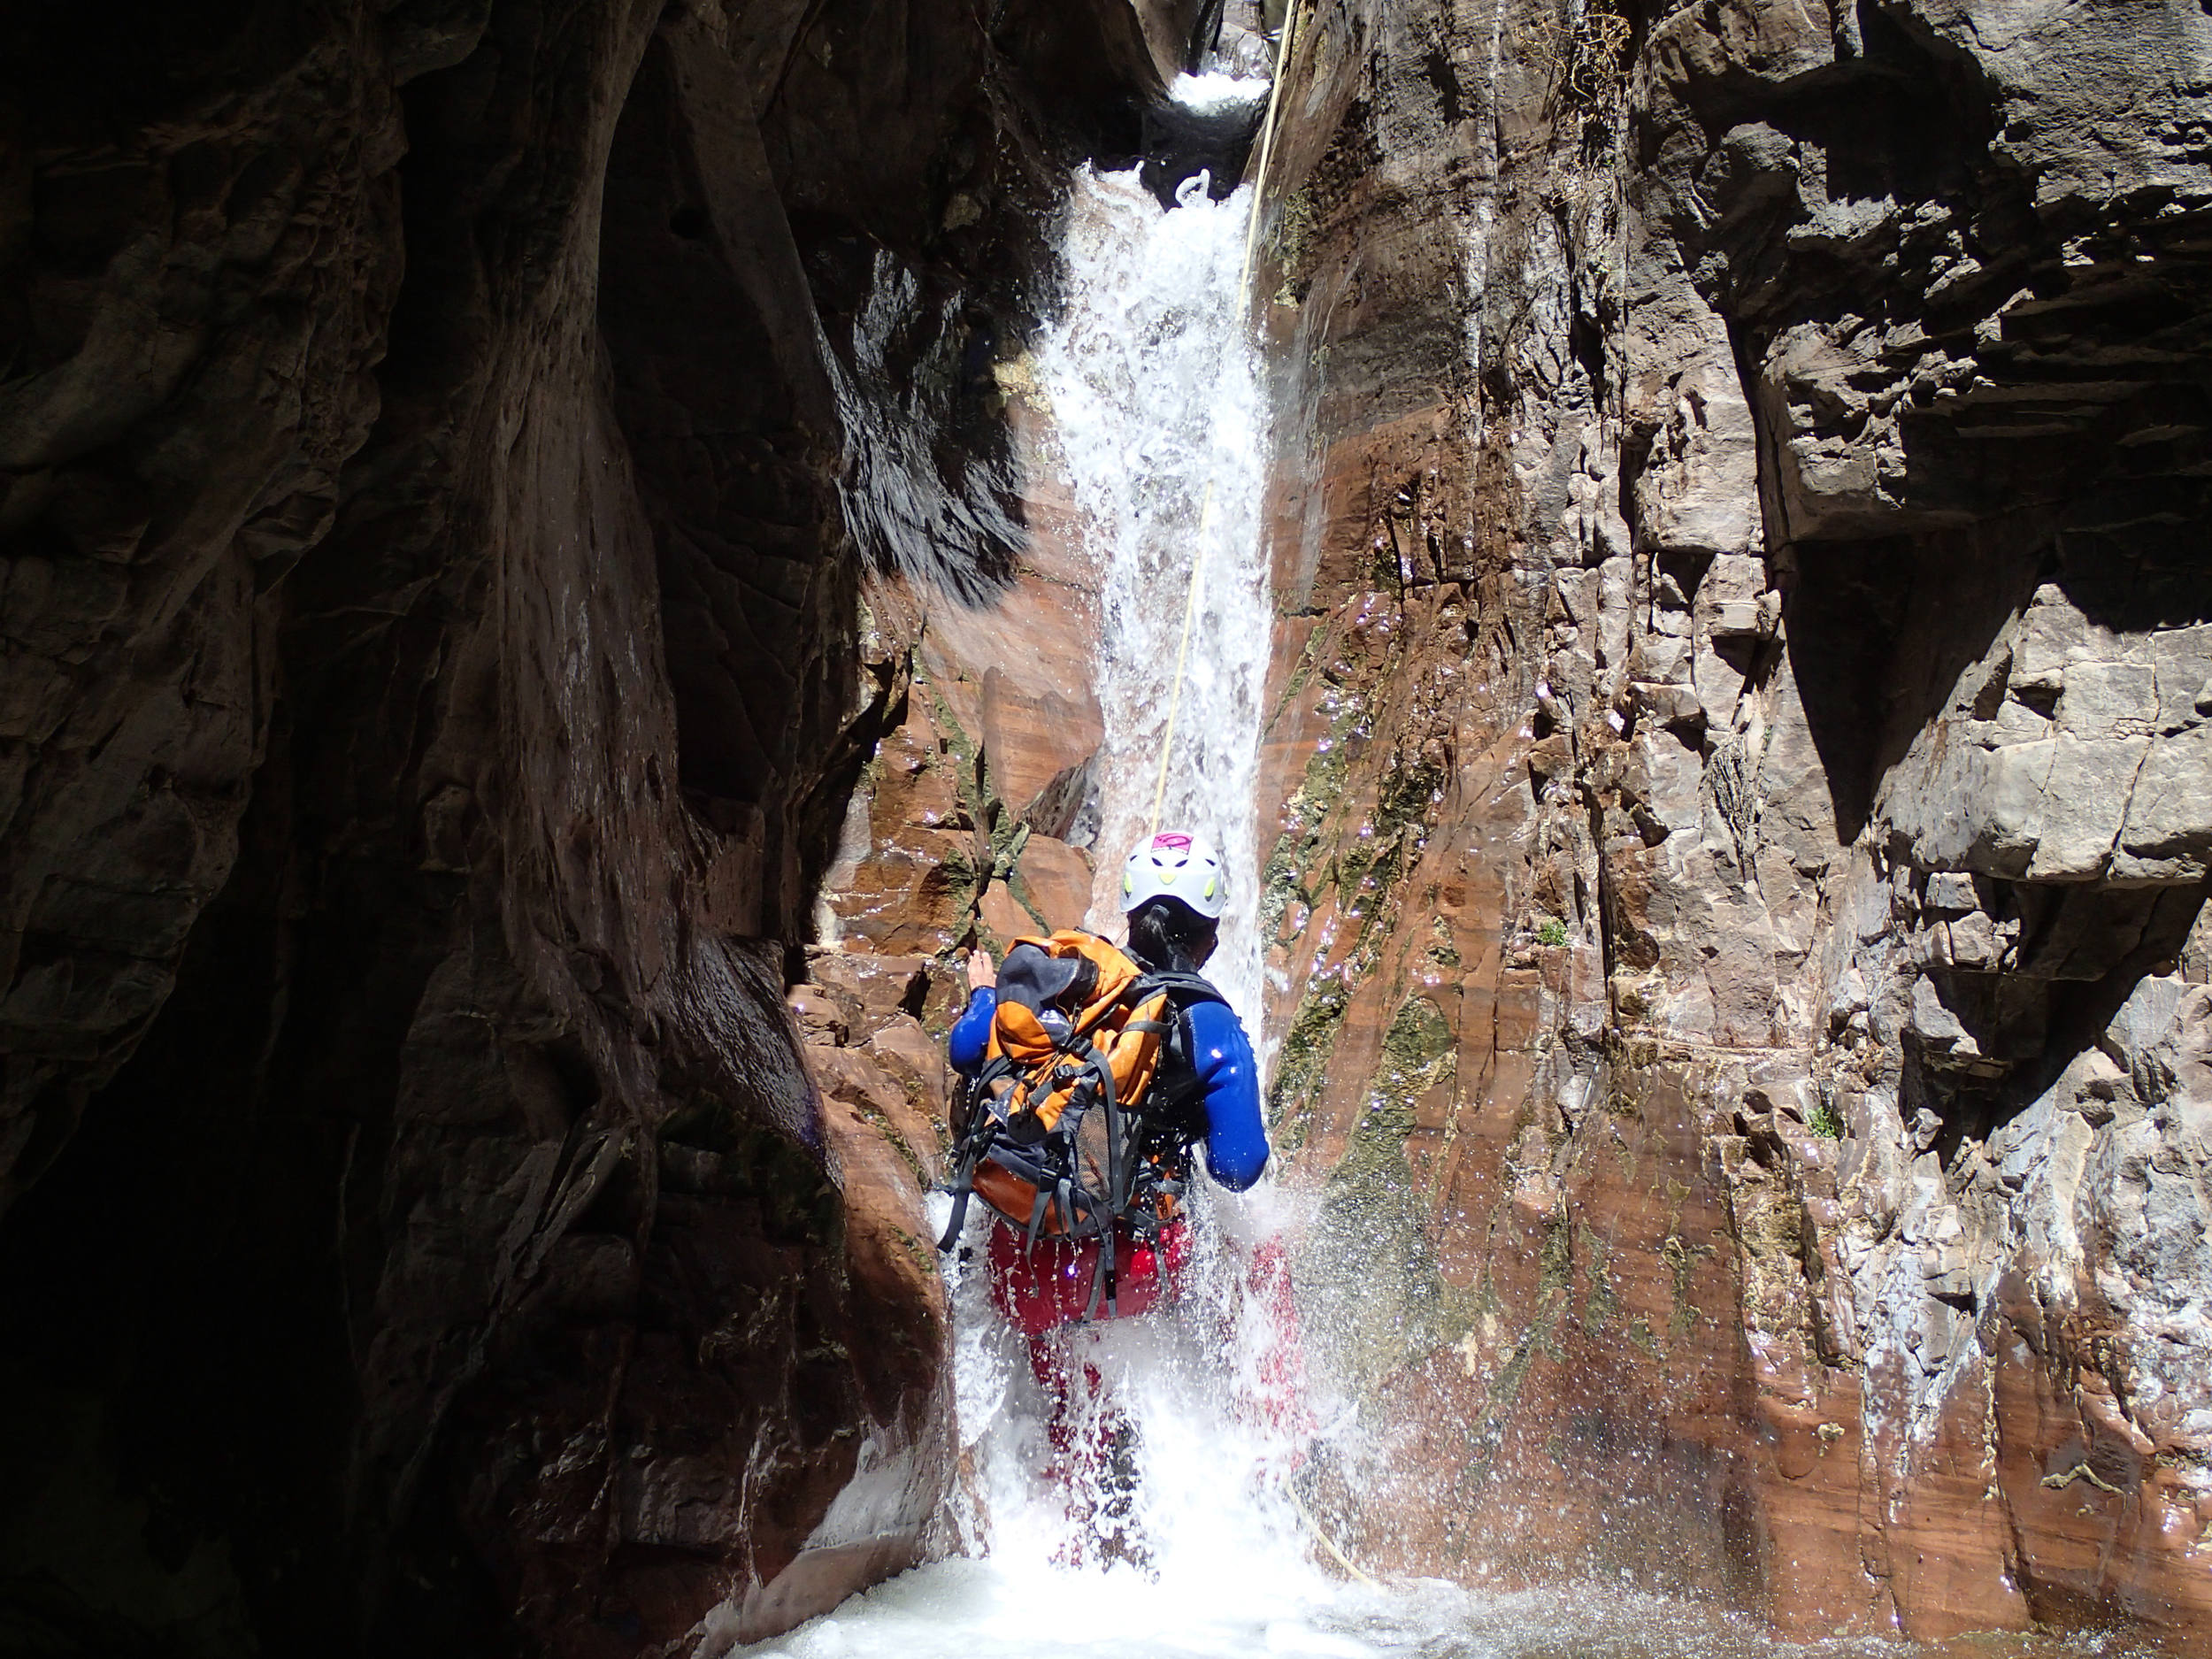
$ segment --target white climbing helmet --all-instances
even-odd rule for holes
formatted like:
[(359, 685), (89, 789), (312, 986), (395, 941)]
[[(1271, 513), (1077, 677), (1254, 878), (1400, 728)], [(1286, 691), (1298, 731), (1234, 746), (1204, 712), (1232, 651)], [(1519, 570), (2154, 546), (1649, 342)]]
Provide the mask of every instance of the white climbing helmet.
[(1121, 909), (1126, 914), (1149, 900), (1160, 896), (1174, 897), (1202, 916), (1217, 921), (1225, 907), (1225, 881), (1220, 860), (1207, 841), (1180, 831), (1161, 831), (1129, 856), (1123, 873)]

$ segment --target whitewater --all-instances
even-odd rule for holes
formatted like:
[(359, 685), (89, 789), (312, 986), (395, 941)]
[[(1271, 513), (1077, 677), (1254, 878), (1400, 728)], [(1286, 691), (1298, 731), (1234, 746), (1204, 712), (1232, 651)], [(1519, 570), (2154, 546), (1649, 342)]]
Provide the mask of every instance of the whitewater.
[[(980, 1263), (981, 1206), (970, 1217), (969, 1248), (948, 1263), (964, 1474), (950, 1520), (959, 1553), (868, 1591), (788, 1634), (736, 1651), (764, 1659), (1028, 1659), (1044, 1653), (1374, 1659), (1562, 1655), (1756, 1659), (1813, 1651), (1843, 1659), (1930, 1651), (1866, 1639), (1793, 1647), (1752, 1623), (1599, 1584), (1506, 1596), (1431, 1581), (1380, 1585), (1340, 1558), (1297, 1497), (1296, 1472), (1312, 1456), (1350, 1469), (1386, 1453), (1386, 1439), (1329, 1386), (1325, 1308), (1293, 1313), (1256, 1286), (1253, 1263), (1298, 1229), (1298, 1202), (1271, 1179), (1241, 1197), (1198, 1184), (1187, 1292), (1173, 1309), (1070, 1334), (1070, 1374), (1083, 1374), (1078, 1441), (1122, 1424), (1135, 1478), (1119, 1549), (1104, 1548), (1097, 1517), (1114, 1494), (1080, 1459), (1071, 1473), (1045, 1432), (1050, 1412), (1019, 1339), (991, 1305)], [(1034, 382), (1050, 407), (1058, 457), (1099, 572), (1101, 642), (1096, 688), (1105, 721), (1098, 895), (1088, 925), (1111, 933), (1119, 854), (1160, 824), (1199, 830), (1223, 849), (1232, 901), (1210, 973), (1253, 1033), (1260, 1032), (1259, 826), (1253, 821), (1272, 613), (1260, 535), (1269, 440), (1258, 356), (1239, 297), (1250, 190), (1212, 201), (1202, 176), (1165, 210), (1128, 174), (1082, 171), (1071, 186), (1059, 314), (1033, 349)], [(1212, 110), (1264, 96), (1265, 83), (1208, 75), (1178, 87), (1190, 107)], [(1977, 1655), (2104, 1652), (2096, 1640), (1977, 1640)], [(1164, 791), (1156, 769), (1175, 705)]]

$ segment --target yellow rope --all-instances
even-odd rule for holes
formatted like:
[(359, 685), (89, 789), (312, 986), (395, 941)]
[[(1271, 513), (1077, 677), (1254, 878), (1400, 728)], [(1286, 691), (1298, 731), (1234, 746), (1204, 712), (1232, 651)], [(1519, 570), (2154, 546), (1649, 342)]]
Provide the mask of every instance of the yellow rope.
[(1297, 1492), (1294, 1482), (1286, 1479), (1282, 1483), (1283, 1490), (1289, 1495), (1300, 1516), (1315, 1538), (1333, 1559), (1357, 1581), (1371, 1587), (1380, 1587), (1377, 1580), (1361, 1569), (1324, 1532)]
[(1248, 223), (1247, 242), (1238, 290), (1240, 307), (1243, 303), (1248, 287), (1277, 123), (1277, 111), (1294, 32), (1297, 14), (1296, 0), (1286, 0), (1282, 30), (1279, 39), (1277, 62), (1263, 125), (1252, 211)]

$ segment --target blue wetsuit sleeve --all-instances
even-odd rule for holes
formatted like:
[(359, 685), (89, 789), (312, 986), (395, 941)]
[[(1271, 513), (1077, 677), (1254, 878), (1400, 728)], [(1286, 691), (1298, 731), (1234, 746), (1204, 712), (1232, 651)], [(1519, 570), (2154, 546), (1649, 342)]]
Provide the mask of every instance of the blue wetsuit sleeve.
[(1257, 1066), (1248, 1040), (1233, 1010), (1220, 1002), (1201, 1002), (1187, 1009), (1194, 1061), (1203, 1087), (1208, 1125), (1205, 1154), (1208, 1171), (1217, 1183), (1233, 1191), (1245, 1191), (1259, 1179), (1271, 1155), (1260, 1105)]
[(985, 1061), (996, 1004), (995, 989), (987, 987), (972, 989), (967, 1007), (951, 1029), (948, 1043), (949, 1056), (956, 1071), (971, 1077), (980, 1070)]

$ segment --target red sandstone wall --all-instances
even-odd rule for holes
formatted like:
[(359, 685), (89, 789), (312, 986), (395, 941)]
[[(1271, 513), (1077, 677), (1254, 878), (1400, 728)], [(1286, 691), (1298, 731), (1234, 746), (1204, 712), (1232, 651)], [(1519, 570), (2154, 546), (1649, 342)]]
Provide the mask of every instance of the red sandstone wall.
[[(2128, 44), (1970, 6), (1561, 6), (1529, 4), (1324, 9), (1294, 58), (1263, 274), (1284, 424), (1271, 541), (1279, 641), (1268, 754), (1279, 1129), (1322, 1209), (1302, 1268), (1310, 1310), (1385, 1455), (1337, 1477), (1333, 1513), (1373, 1563), (1500, 1584), (1599, 1572), (1728, 1601), (1797, 1631), (1961, 1629), (2123, 1617), (2200, 1647), (2208, 1630), (2205, 1273), (2197, 1001), (2204, 995), (2200, 831), (2161, 831), (2156, 875), (2124, 783), (1993, 798), (2020, 740), (2110, 766), (2193, 765), (2193, 715), (2160, 716), (2124, 740), (2089, 712), (2115, 662), (2196, 664), (2212, 585), (2172, 535), (2202, 534), (2201, 489), (2163, 475), (2167, 396), (2119, 364), (2149, 316), (2114, 310), (2090, 219), (2150, 210), (2088, 204), (2069, 147), (2117, 130), (2124, 94), (2212, 50), (2183, 8), (2137, 7)], [(2131, 127), (2117, 144), (2143, 200), (2198, 211), (2196, 164)], [(2056, 708), (2014, 684), (2047, 659), (2071, 664)], [(2115, 378), (2093, 406), (2060, 388), (2096, 361)]]

